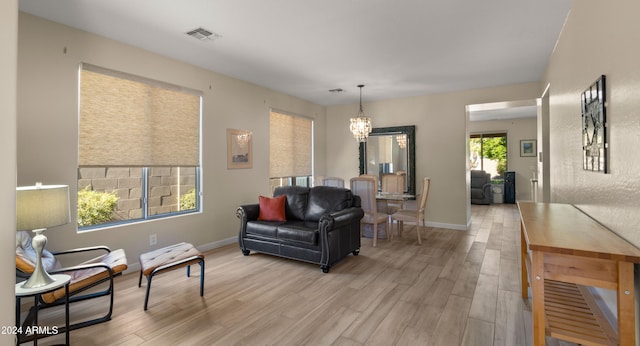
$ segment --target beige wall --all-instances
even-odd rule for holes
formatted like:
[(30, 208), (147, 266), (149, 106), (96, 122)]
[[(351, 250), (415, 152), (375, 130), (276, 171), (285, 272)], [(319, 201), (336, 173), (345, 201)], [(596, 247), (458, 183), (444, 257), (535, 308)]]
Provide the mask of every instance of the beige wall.
[(530, 182), (537, 167), (537, 162), (536, 157), (520, 157), (520, 140), (536, 139), (537, 133), (537, 118), (528, 118), (469, 122), (469, 129), (471, 134), (478, 133), (507, 132), (507, 158), (508, 166), (507, 171), (516, 171), (516, 200), (532, 200)]
[[(638, 94), (640, 87), (640, 48), (637, 43), (640, 26), (637, 16), (640, 11), (640, 3), (636, 0), (618, 0), (614, 2), (585, 0), (574, 2), (569, 16), (548, 66), (544, 85), (550, 83), (550, 177), (552, 202), (572, 203), (615, 232), (640, 248), (640, 210), (638, 202), (640, 198), (640, 157), (637, 152), (640, 145), (640, 98)], [(580, 94), (603, 73), (607, 79), (607, 118), (609, 142), (609, 175), (582, 170)], [(615, 308), (615, 295), (601, 291), (610, 307)]]
[[(204, 248), (235, 241), (239, 226), (234, 212), (238, 205), (257, 202), (258, 194), (270, 195), (268, 179), (269, 169), (268, 135), (269, 108), (274, 108), (314, 118), (316, 131), (315, 144), (315, 169), (318, 174), (325, 174), (325, 108), (312, 103), (218, 74), (107, 39), (25, 14), (20, 12), (18, 38), (18, 130), (17, 134), (18, 156), (18, 185), (32, 185), (36, 180), (45, 183), (67, 184), (75, 191), (77, 172), (77, 70), (80, 63), (85, 62), (104, 67), (203, 91), (202, 143), (203, 213), (141, 223), (77, 234), (75, 223), (48, 230), (49, 248), (54, 249), (100, 244), (106, 244), (115, 248), (124, 248), (133, 267), (137, 264), (139, 254), (150, 250), (149, 234), (157, 234), (158, 247), (185, 240)], [(226, 165), (226, 128), (253, 130), (253, 148), (254, 160), (252, 169), (227, 170)], [(77, 203), (74, 195), (71, 204)]]
[[(15, 274), (15, 261), (13, 253), (15, 245), (15, 201), (16, 166), (16, 74), (17, 66), (18, 4), (17, 0), (0, 1), (0, 42), (2, 46), (0, 53), (0, 103), (0, 160), (3, 164), (3, 168), (0, 172), (0, 231), (0, 276), (4, 278), (12, 278)], [(15, 280), (7, 279), (0, 282), (0, 299), (3, 307), (0, 311), (0, 326), (10, 326), (15, 325)], [(5, 345), (15, 344), (13, 335), (2, 333), (0, 337), (0, 344)]]
[[(611, 3), (593, 0), (575, 1), (548, 67), (546, 82), (550, 83), (550, 144), (552, 201), (576, 204), (599, 221), (636, 245), (640, 247), (640, 217), (638, 203), (640, 199), (640, 157), (637, 152), (640, 145), (640, 67), (640, 48), (637, 43), (640, 26), (637, 15), (640, 11), (640, 2), (633, 0), (620, 0)], [(582, 170), (580, 94), (602, 74), (607, 76), (607, 116), (609, 144), (609, 175)]]
[[(465, 106), (471, 104), (530, 99), (534, 99), (540, 96), (540, 88), (538, 82), (514, 85), (441, 94), (420, 96), (366, 103), (362, 104), (366, 115), (372, 117), (373, 127), (416, 125), (416, 176), (418, 181), (425, 176), (431, 177), (432, 181), (426, 216), (428, 224), (435, 226), (466, 230), (470, 218), (469, 205), (467, 162), (467, 140), (469, 132)], [(348, 130), (349, 118), (355, 115), (359, 109), (357, 104), (333, 106), (327, 108), (327, 154), (327, 175), (342, 177), (346, 181), (359, 173), (358, 158), (358, 144)]]

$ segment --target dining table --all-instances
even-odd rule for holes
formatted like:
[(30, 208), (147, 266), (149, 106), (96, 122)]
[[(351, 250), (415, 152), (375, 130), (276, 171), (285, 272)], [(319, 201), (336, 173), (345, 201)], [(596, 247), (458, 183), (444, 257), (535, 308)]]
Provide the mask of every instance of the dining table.
[(388, 214), (393, 214), (388, 211), (393, 210), (389, 208), (404, 209), (404, 202), (410, 200), (414, 200), (416, 196), (411, 194), (398, 193), (378, 192), (376, 196), (377, 208), (379, 212), (384, 212)]

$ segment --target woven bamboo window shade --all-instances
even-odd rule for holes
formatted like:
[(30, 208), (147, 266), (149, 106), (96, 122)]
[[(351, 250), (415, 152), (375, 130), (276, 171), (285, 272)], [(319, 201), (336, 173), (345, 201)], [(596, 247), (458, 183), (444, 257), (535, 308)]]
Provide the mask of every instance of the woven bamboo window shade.
[(313, 129), (313, 120), (304, 117), (289, 115), (274, 111), (270, 112), (270, 178), (276, 178), (298, 176), (308, 176), (312, 175), (312, 151)]
[(201, 92), (180, 87), (87, 64), (82, 64), (80, 73), (79, 132), (79, 166), (147, 166), (198, 166), (200, 154), (199, 149)]

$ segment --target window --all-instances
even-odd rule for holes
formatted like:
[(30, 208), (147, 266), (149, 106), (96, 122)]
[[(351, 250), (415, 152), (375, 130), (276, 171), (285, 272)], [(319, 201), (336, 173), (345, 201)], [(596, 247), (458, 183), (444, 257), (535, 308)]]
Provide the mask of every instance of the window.
[(469, 143), (470, 147), (470, 168), (485, 171), (495, 178), (502, 178), (507, 168), (507, 133), (498, 133), (496, 134), (477, 134), (471, 135)]
[(79, 73), (79, 156), (78, 179), (78, 225), (81, 230), (115, 224), (169, 216), (200, 210), (200, 139), (201, 93), (196, 91), (83, 63)]
[(313, 170), (313, 121), (309, 118), (288, 114), (281, 112), (272, 110), (270, 113), (270, 183), (272, 190), (277, 186), (294, 185), (311, 186), (311, 178)]

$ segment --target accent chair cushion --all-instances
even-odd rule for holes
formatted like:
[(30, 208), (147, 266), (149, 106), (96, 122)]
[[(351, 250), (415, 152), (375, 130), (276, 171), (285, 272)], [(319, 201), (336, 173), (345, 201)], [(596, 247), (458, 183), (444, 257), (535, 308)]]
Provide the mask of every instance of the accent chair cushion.
[(282, 195), (277, 197), (271, 198), (263, 196), (259, 196), (259, 201), (260, 209), (259, 213), (258, 220), (267, 221), (286, 221), (285, 210), (286, 195)]
[[(93, 284), (109, 278), (109, 273), (107, 269), (103, 267), (90, 268), (65, 272), (63, 273), (71, 276), (71, 281), (69, 285), (69, 291), (71, 295), (77, 291), (85, 288)], [(120, 273), (128, 268), (126, 256), (123, 249), (117, 249), (108, 253), (81, 263), (81, 265), (102, 264), (106, 265), (111, 268), (113, 275)], [(64, 287), (54, 291), (46, 293), (41, 296), (46, 303), (51, 303), (64, 297), (65, 293)]]
[(470, 178), (471, 176), (470, 187), (473, 188), (482, 189), (485, 184), (490, 183), (490, 175), (485, 172), (486, 171), (480, 170), (472, 170), (471, 173)]

